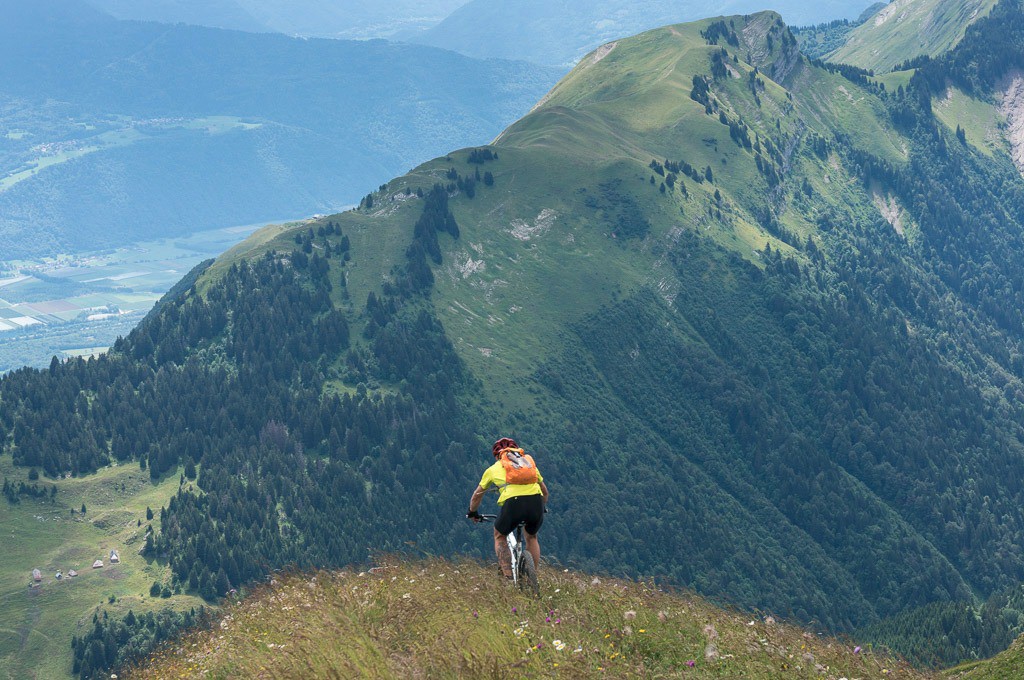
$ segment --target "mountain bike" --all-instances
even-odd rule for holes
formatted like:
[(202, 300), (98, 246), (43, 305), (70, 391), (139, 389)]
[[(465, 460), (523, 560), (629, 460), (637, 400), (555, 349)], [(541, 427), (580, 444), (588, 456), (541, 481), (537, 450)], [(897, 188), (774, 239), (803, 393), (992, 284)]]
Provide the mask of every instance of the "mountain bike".
[[(539, 596), (539, 584), (536, 565), (534, 563), (533, 557), (525, 548), (524, 523), (520, 522), (511, 533), (505, 537), (511, 554), (513, 584), (521, 590), (526, 591), (536, 597)], [(497, 519), (497, 515), (489, 514), (480, 514), (480, 523), (493, 522)]]

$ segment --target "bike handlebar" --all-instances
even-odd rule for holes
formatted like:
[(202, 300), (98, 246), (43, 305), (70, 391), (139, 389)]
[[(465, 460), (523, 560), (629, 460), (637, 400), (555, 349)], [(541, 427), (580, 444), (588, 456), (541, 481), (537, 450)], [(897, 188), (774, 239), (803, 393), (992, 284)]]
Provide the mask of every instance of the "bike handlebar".
[[(494, 514), (479, 514), (476, 520), (480, 522), (493, 522), (497, 519), (498, 515)], [(544, 508), (544, 513), (547, 514), (548, 510), (546, 504)]]

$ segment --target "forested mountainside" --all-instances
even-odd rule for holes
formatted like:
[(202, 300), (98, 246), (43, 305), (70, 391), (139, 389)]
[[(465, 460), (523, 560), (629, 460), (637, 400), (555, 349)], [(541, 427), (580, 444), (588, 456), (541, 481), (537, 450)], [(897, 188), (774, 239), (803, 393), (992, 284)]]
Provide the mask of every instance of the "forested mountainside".
[(0, 259), (12, 259), (96, 249), (202, 230), (329, 213), (353, 205), (366, 190), (451, 147), (491, 138), (529, 109), (563, 73), (523, 63), (474, 60), (438, 49), (373, 41), (308, 40), (179, 25), (117, 21), (76, 0), (19, 0), (0, 4), (0, 232)]
[(877, 2), (867, 8), (855, 19), (835, 19), (817, 24), (800, 27), (791, 26), (791, 30), (798, 41), (802, 53), (806, 56), (812, 58), (820, 58), (844, 45), (853, 30), (875, 16), (882, 9), (888, 5), (882, 2)]
[[(765, 13), (670, 26), (604, 46), (581, 62), (535, 109), (488, 146), (463, 149), (420, 166), (364, 197), (359, 208), (292, 231), (259, 234), (202, 272), (103, 357), (11, 373), (0, 382), (4, 450), (18, 466), (85, 476), (112, 461), (136, 464), (154, 478), (184, 475), (143, 552), (169, 564), (179, 589), (211, 599), (283, 565), (344, 565), (364, 560), (372, 549), (487, 555), (490, 545), (461, 518), (494, 436), (512, 433), (536, 456), (553, 493), (542, 541), (547, 556), (591, 570), (650, 576), (830, 630), (849, 631), (901, 614), (913, 637), (915, 607), (979, 603), (1023, 582), (1024, 364), (1024, 181), (1011, 159), (1009, 139), (992, 140), (944, 105), (953, 91), (966, 110), (992, 108), (998, 82), (1024, 60), (1021, 3), (1005, 0), (947, 55), (921, 62), (915, 75), (893, 88), (857, 69), (808, 61), (777, 14)], [(1006, 619), (1001, 634), (1008, 641), (1021, 622)], [(992, 650), (972, 642), (962, 655)]]

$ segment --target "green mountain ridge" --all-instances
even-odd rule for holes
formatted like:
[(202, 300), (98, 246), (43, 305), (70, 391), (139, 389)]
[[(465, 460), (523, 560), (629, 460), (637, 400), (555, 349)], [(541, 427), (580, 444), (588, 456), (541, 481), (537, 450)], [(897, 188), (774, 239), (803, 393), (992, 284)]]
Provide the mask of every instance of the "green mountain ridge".
[[(670, 5), (652, 0), (587, 0), (564, 0), (558, 4), (538, 0), (472, 0), (464, 3), (436, 25), (419, 34), (410, 35), (409, 40), (448, 49), (479, 58), (501, 58), (522, 59), (540, 64), (570, 66), (601, 43), (668, 24), (686, 22), (720, 14), (742, 14), (766, 9), (765, 4), (746, 0), (725, 1), (707, 0)], [(786, 0), (778, 0), (769, 7), (780, 13), (790, 23), (805, 24), (845, 17), (854, 18), (872, 0), (862, 0), (852, 3), (832, 0), (811, 4)]]
[(459, 519), (492, 437), (509, 432), (535, 453), (553, 492), (542, 540), (545, 554), (584, 570), (652, 577), (831, 631), (853, 631), (931, 603), (977, 603), (1024, 580), (1020, 478), (1024, 472), (1024, 310), (1021, 277), (1024, 182), (1004, 148), (980, 149), (936, 113), (950, 83), (980, 101), (1020, 55), (1020, 3), (1004, 1), (951, 52), (927, 63), (896, 93), (857, 70), (807, 61), (778, 15), (770, 12), (666, 27), (607, 45), (586, 57), (536, 108), (489, 145), (453, 151), (383, 185), (353, 210), (302, 228), (262, 232), (225, 255), (102, 358), (13, 373), (0, 382), (0, 425), (13, 463), (49, 474), (87, 475), (111, 461), (137, 462), (157, 481), (191, 463), (199, 473), (167, 503), (145, 559), (166, 560), (171, 584), (211, 600), (280, 566), (343, 566), (364, 561), (368, 549), (487, 555), (488, 545)]

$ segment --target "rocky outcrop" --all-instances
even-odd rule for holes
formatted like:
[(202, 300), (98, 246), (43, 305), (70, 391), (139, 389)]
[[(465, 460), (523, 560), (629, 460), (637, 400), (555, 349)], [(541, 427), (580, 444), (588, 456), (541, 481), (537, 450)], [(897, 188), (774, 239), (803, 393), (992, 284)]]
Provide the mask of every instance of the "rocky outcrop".
[(1006, 121), (1006, 137), (1011, 149), (1011, 155), (1018, 169), (1024, 174), (1024, 73), (1018, 71), (1008, 76), (1002, 88), (1002, 98), (999, 111)]

